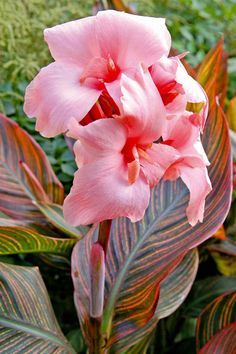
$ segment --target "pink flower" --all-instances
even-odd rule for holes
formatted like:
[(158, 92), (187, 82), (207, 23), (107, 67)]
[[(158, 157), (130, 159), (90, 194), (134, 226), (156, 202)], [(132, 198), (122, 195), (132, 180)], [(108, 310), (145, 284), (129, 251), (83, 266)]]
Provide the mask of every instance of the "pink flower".
[(64, 214), (67, 221), (74, 225), (87, 224), (126, 215), (133, 221), (137, 221), (143, 218), (145, 210), (148, 206), (150, 195), (150, 188), (156, 185), (164, 174), (167, 168), (180, 156), (174, 148), (167, 145), (155, 143), (161, 136), (165, 128), (166, 120), (166, 114), (164, 106), (158, 91), (153, 82), (148, 71), (144, 73), (141, 67), (134, 80), (123, 74), (121, 80), (121, 90), (123, 94), (120, 107), (121, 115), (115, 118), (101, 119), (84, 126), (79, 125), (75, 120), (70, 122), (69, 131), (70, 136), (79, 139), (75, 144), (74, 149), (79, 170), (75, 174), (73, 186), (64, 203)]
[(189, 222), (193, 227), (198, 221), (202, 222), (204, 213), (205, 199), (206, 197), (212, 189), (211, 183), (208, 175), (206, 166), (209, 165), (209, 162), (203, 148), (200, 140), (199, 127), (195, 122), (195, 114), (187, 113), (184, 115), (168, 121), (165, 132), (163, 132), (163, 143), (176, 149), (176, 153), (179, 153), (180, 157), (169, 166), (165, 172), (164, 179), (168, 179), (173, 181), (180, 177), (187, 187), (189, 189), (190, 195), (189, 203), (186, 212)]
[(63, 24), (45, 30), (44, 35), (55, 62), (42, 69), (28, 87), (26, 92), (24, 110), (29, 117), (37, 117), (36, 128), (43, 136), (51, 137), (66, 131), (69, 120), (73, 117), (79, 122), (87, 114), (98, 99), (102, 92), (107, 91), (116, 102), (120, 97), (120, 80), (123, 73), (132, 76), (137, 67), (142, 62), (147, 68), (163, 56), (167, 56), (170, 48), (171, 41), (169, 33), (166, 28), (164, 19), (137, 16), (109, 10), (100, 12), (95, 16)]
[(79, 125), (76, 120), (70, 121), (69, 130), (69, 135), (79, 140), (75, 144), (74, 150), (79, 168), (75, 175), (73, 186), (64, 203), (64, 215), (68, 222), (74, 225), (87, 224), (122, 216), (128, 217), (134, 222), (142, 219), (149, 202), (151, 188), (158, 184), (161, 178), (175, 180), (180, 177), (189, 189), (190, 193), (190, 201), (186, 212), (190, 224), (194, 225), (199, 221), (203, 220), (205, 198), (211, 189), (206, 167), (209, 163), (202, 146), (200, 139), (200, 130), (198, 114), (185, 111), (182, 115), (175, 115), (170, 119), (166, 119), (166, 109), (162, 99), (148, 71), (140, 67), (133, 79), (122, 73), (120, 82), (122, 95), (119, 101), (119, 115), (111, 118), (97, 120), (85, 126)]
[(208, 109), (208, 100), (204, 91), (197, 81), (192, 78), (187, 72), (180, 60), (178, 56), (174, 57), (169, 57), (163, 56), (154, 64), (150, 68), (150, 72), (154, 82), (160, 93), (166, 108), (167, 114), (169, 118), (175, 115), (183, 114), (186, 109), (191, 111), (194, 109), (193, 113), (199, 113), (195, 116), (195, 120), (197, 119), (202, 130), (207, 117)]

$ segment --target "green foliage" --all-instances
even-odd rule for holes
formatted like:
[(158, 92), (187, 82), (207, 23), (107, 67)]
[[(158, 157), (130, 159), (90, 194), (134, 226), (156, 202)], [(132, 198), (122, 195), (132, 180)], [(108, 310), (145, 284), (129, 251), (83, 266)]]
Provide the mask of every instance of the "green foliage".
[(18, 82), (22, 79), (30, 81), (40, 68), (48, 63), (50, 59), (50, 55), (46, 44), (43, 39), (43, 30), (48, 27), (74, 19), (90, 15), (93, 2), (84, 0), (36, 0), (24, 1), (12, 0), (10, 1), (0, 1), (0, 13), (4, 15), (0, 19), (0, 31), (1, 35), (0, 40), (1, 64), (0, 69), (0, 84), (9, 80), (12, 82)]

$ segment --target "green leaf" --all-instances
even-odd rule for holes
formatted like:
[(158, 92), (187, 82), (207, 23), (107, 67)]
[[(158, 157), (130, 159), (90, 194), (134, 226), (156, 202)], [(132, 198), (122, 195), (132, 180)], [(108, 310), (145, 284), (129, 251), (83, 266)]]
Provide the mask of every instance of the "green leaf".
[[(141, 222), (131, 223), (128, 219), (120, 218), (113, 221), (106, 259), (106, 280), (105, 305), (103, 314), (101, 331), (111, 350), (119, 353), (127, 349), (147, 336), (154, 328), (158, 320), (154, 315), (158, 301), (160, 284), (180, 262), (187, 252), (212, 236), (222, 224), (230, 208), (232, 184), (232, 169), (229, 134), (227, 123), (223, 111), (214, 98), (210, 105), (210, 110), (202, 139), (204, 147), (211, 164), (208, 170), (213, 189), (206, 199), (204, 219), (203, 223), (199, 223), (194, 227), (190, 226), (186, 217), (186, 210), (189, 200), (189, 191), (179, 178), (176, 182), (161, 181), (156, 188), (152, 190), (150, 204)], [(97, 241), (97, 231), (92, 229), (88, 234), (74, 249), (72, 261), (72, 271), (76, 295), (75, 301), (80, 321), (88, 342), (93, 343), (93, 329), (91, 325), (89, 310), (90, 276), (88, 270), (88, 259), (90, 252), (91, 242)], [(214, 81), (211, 74), (204, 82), (205, 85), (216, 86), (217, 77), (214, 73)], [(222, 47), (217, 51), (220, 59), (222, 56)]]
[(63, 335), (59, 327), (56, 319), (43, 281), (37, 267), (32, 268), (9, 265), (0, 262), (0, 277), (1, 283), (0, 294), (0, 325), (1, 329), (0, 336), (0, 341), (1, 353), (27, 353), (32, 354), (36, 353), (47, 354), (57, 353), (70, 354), (75, 353)]
[(229, 125), (232, 130), (236, 132), (236, 97), (235, 97), (230, 100), (226, 115), (227, 115), (227, 120), (228, 118)]
[(39, 233), (34, 230), (21, 227), (0, 227), (0, 255), (6, 255), (11, 254), (43, 252), (59, 254), (60, 255), (69, 256), (74, 245), (77, 240), (48, 237)]
[[(218, 353), (223, 354), (230, 353), (234, 353), (236, 349), (236, 343), (235, 339), (236, 331), (236, 291), (229, 293), (225, 294), (217, 298), (207, 306), (198, 318), (196, 334), (197, 342), (197, 349), (200, 350), (200, 353)], [(213, 347), (217, 349), (217, 351), (212, 351)]]
[(216, 276), (214, 277), (209, 277), (203, 280), (199, 280), (195, 282), (193, 286), (187, 301), (183, 310), (184, 316), (189, 317), (198, 317), (205, 307), (216, 298), (224, 293), (232, 291), (236, 291), (236, 277)]
[(73, 238), (81, 239), (79, 238), (81, 238), (88, 232), (89, 228), (85, 226), (81, 226), (76, 228), (67, 223), (64, 218), (63, 215), (62, 207), (60, 205), (54, 204), (43, 203), (37, 202), (36, 204), (42, 213), (48, 220), (48, 221), (64, 233)]
[[(40, 221), (43, 217), (41, 213), (33, 202), (38, 196), (43, 194), (52, 202), (62, 204), (64, 196), (63, 187), (55, 175), (51, 167), (45, 154), (39, 145), (22, 129), (13, 121), (0, 114), (0, 183), (1, 187), (0, 194), (0, 210), (14, 219), (30, 219), (36, 221)], [(22, 162), (26, 168), (22, 168)], [(32, 179), (35, 183), (31, 183)]]
[(199, 262), (199, 258), (197, 249), (194, 249), (186, 254), (186, 255), (180, 264), (161, 282), (160, 291), (160, 297), (155, 314), (158, 319), (161, 319), (169, 316), (182, 304), (189, 293), (191, 289), (193, 283), (195, 279), (198, 268)]

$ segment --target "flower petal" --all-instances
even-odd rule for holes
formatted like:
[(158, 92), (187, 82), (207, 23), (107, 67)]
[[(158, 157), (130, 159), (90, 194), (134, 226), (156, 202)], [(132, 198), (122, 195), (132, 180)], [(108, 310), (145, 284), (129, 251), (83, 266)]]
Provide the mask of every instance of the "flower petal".
[(107, 219), (111, 219), (122, 216), (130, 218), (134, 222), (142, 219), (149, 202), (150, 193), (149, 186), (141, 174), (134, 184), (128, 184), (128, 172), (121, 154), (115, 153), (112, 156), (97, 160), (80, 168), (75, 175), (73, 186), (70, 193), (66, 198), (64, 202), (64, 215), (66, 220), (73, 225), (85, 225), (101, 221)]
[(179, 158), (179, 154), (177, 150), (170, 146), (161, 144), (153, 144), (151, 148), (146, 151), (147, 156), (141, 154), (140, 163), (142, 167), (142, 170), (151, 188), (158, 184), (158, 183), (165, 173), (165, 172), (170, 165)]
[(78, 122), (85, 116), (97, 100), (101, 91), (89, 85), (84, 86), (80, 84), (79, 79), (81, 74), (81, 70), (76, 65), (56, 62), (54, 62), (41, 70), (39, 73), (26, 89), (24, 109), (26, 114), (30, 117), (37, 117), (36, 128), (43, 135), (47, 137), (52, 137), (66, 131), (68, 122), (73, 116)]
[(194, 168), (187, 166), (182, 166), (180, 169), (180, 175), (183, 181), (189, 189), (190, 193), (190, 197), (188, 206), (186, 212), (189, 222), (193, 227), (198, 221), (202, 222), (204, 213), (205, 201), (206, 196), (209, 194), (212, 189), (211, 183), (208, 176), (207, 169), (205, 168)]
[(163, 134), (164, 144), (166, 140), (166, 144), (171, 146), (178, 150), (178, 151), (182, 157), (190, 157), (195, 160), (202, 160), (202, 162), (196, 161), (197, 164), (201, 163), (203, 165), (209, 165), (209, 162), (202, 145), (200, 137), (200, 131), (199, 126), (194, 125), (191, 121), (191, 113), (185, 113), (185, 115), (175, 117), (175, 118), (168, 120), (165, 131)]
[(137, 143), (148, 144), (160, 138), (161, 135), (166, 122), (166, 111), (159, 93), (152, 79), (148, 70), (144, 71), (141, 65), (137, 71), (135, 79), (122, 74), (121, 83), (121, 89), (123, 96), (121, 97), (122, 109), (121, 116), (122, 114), (122, 122), (128, 127), (129, 137), (137, 139)]
[(98, 12), (96, 20), (96, 34), (102, 51), (103, 57), (108, 57), (109, 54), (114, 61), (122, 70), (128, 67), (136, 67), (140, 62), (148, 66), (152, 64), (162, 56), (164, 55), (168, 55), (171, 44), (171, 38), (165, 24), (165, 19), (161, 18), (139, 16), (117, 11), (110, 10)]
[(121, 153), (122, 150), (126, 142), (127, 135), (127, 131), (125, 127), (118, 121), (111, 118), (101, 119), (93, 122), (88, 125), (84, 126), (79, 125), (75, 120), (71, 120), (68, 126), (68, 135), (79, 140), (75, 143), (74, 148), (77, 164), (80, 166), (108, 156), (112, 156), (117, 153)]
[(98, 42), (95, 31), (95, 16), (85, 18), (69, 22), (49, 28), (44, 30), (44, 37), (49, 47), (50, 51), (52, 55), (55, 60), (61, 60), (67, 62), (73, 62), (82, 67), (86, 66), (92, 57), (97, 57), (101, 56)]

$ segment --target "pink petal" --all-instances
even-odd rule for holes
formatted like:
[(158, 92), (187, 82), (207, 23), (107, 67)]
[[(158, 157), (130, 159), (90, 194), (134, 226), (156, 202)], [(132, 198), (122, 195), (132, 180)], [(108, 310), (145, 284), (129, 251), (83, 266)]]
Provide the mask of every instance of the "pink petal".
[(25, 98), (24, 111), (30, 117), (37, 117), (36, 128), (43, 135), (47, 137), (52, 137), (66, 131), (68, 122), (73, 116), (78, 122), (85, 116), (97, 100), (101, 91), (88, 85), (84, 86), (80, 84), (79, 78), (80, 80), (81, 71), (76, 65), (56, 62), (54, 62), (41, 70), (39, 73), (27, 88)]
[[(182, 157), (190, 156), (195, 160), (202, 160), (202, 165), (209, 165), (209, 162), (202, 145), (200, 137), (200, 130), (198, 126), (192, 124), (191, 119), (191, 113), (187, 113), (184, 115), (176, 117), (167, 121), (165, 133), (164, 131), (163, 135), (164, 143), (173, 146), (179, 152)], [(198, 166), (200, 162), (196, 162)]]
[(101, 55), (97, 37), (95, 33), (95, 16), (85, 18), (65, 23), (51, 28), (45, 29), (44, 34), (45, 40), (49, 47), (50, 51), (52, 55), (55, 60), (61, 60), (67, 62), (73, 62), (82, 67), (86, 66), (92, 57), (100, 57)]
[(128, 127), (129, 135), (130, 138), (136, 138), (138, 143), (148, 144), (158, 139), (162, 134), (163, 128), (166, 122), (166, 111), (159, 93), (152, 79), (148, 70), (144, 71), (142, 67), (139, 67), (135, 79), (129, 77), (123, 74), (121, 80), (121, 90), (123, 95), (121, 98), (122, 109), (121, 113), (122, 117), (122, 123)]
[(102, 11), (97, 14), (96, 29), (97, 38), (99, 42), (102, 52), (104, 58), (110, 55), (122, 70), (129, 67), (136, 67), (140, 62), (148, 66), (152, 64), (162, 56), (164, 55), (168, 55), (171, 44), (171, 38), (165, 24), (165, 19), (161, 18), (137, 16), (117, 11), (109, 10), (107, 11)]
[(211, 183), (208, 176), (206, 168), (192, 168), (188, 166), (182, 166), (180, 171), (180, 175), (183, 181), (189, 189), (190, 193), (190, 197), (188, 206), (186, 212), (189, 222), (193, 227), (198, 221), (202, 222), (204, 213), (205, 201), (206, 196), (209, 194), (212, 189)]
[(168, 167), (175, 161), (179, 158), (179, 154), (176, 149), (170, 146), (161, 144), (153, 144), (151, 148), (146, 151), (147, 156), (143, 155), (140, 159), (140, 163), (142, 167), (142, 170), (151, 188), (158, 184), (158, 183), (163, 176)]
[(174, 57), (167, 58), (166, 56), (163, 56), (156, 62), (151, 66), (150, 71), (152, 77), (155, 84), (159, 87), (160, 87), (176, 79), (176, 74), (178, 67), (178, 59)]
[(101, 119), (93, 122), (88, 125), (84, 126), (79, 125), (75, 120), (71, 120), (68, 126), (68, 135), (79, 140), (75, 143), (74, 148), (77, 164), (81, 166), (88, 163), (94, 162), (95, 160), (104, 158), (118, 153), (120, 154), (126, 142), (127, 135), (127, 131), (125, 127), (118, 121), (111, 118)]
[(124, 163), (123, 157), (120, 153), (115, 153), (108, 157), (97, 160), (80, 168), (75, 175), (73, 186), (70, 193), (66, 198), (64, 202), (64, 215), (66, 220), (73, 225), (85, 225), (122, 216), (131, 218), (132, 223), (142, 219), (149, 202), (150, 192), (149, 187), (142, 175), (140, 175), (136, 182), (130, 185), (128, 183), (128, 174), (127, 167)]

